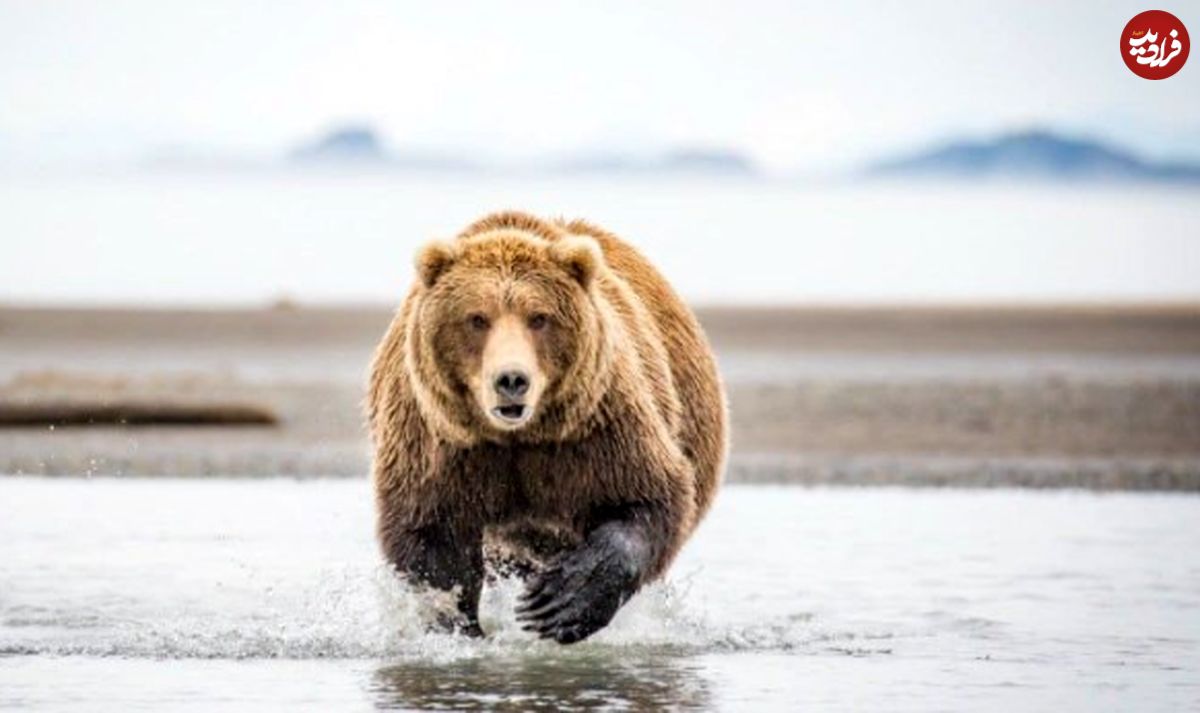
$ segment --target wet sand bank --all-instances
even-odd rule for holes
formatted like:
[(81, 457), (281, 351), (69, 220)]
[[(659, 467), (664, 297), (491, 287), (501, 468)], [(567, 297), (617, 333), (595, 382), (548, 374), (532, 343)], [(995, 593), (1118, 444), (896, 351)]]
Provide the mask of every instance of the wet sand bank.
[[(729, 390), (734, 444), (729, 480), (759, 482), (1200, 490), (1200, 308), (1176, 307), (917, 308), (871, 309), (732, 308), (698, 311), (720, 358)], [(280, 421), (276, 426), (138, 426), (0, 427), (0, 472), (34, 474), (362, 476), (369, 466), (369, 448), (361, 422), (362, 385), (372, 348), (391, 316), (386, 308), (280, 308), (229, 310), (0, 309), (0, 406), (33, 408), (51, 403), (212, 405), (235, 404), (267, 410)]]

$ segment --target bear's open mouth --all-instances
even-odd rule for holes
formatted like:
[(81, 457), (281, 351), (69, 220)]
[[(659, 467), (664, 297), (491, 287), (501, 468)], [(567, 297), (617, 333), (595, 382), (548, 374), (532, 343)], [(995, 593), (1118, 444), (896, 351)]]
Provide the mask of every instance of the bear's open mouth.
[(526, 408), (524, 404), (507, 404), (509, 405), (499, 406), (493, 409), (493, 413), (505, 421), (512, 422), (518, 422), (524, 419)]

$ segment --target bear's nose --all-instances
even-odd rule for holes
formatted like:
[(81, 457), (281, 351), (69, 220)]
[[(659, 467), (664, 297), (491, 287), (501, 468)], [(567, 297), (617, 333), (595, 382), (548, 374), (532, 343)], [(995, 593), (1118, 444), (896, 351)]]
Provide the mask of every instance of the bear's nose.
[(528, 375), (525, 371), (518, 369), (509, 369), (502, 372), (495, 378), (494, 387), (498, 394), (509, 399), (515, 399), (525, 394), (529, 390), (530, 380)]

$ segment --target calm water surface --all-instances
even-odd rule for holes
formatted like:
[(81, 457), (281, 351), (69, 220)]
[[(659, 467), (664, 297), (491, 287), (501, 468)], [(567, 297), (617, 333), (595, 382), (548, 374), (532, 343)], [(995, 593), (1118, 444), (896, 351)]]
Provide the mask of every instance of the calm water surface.
[(484, 592), (485, 642), (421, 633), (430, 606), (381, 567), (374, 549), (369, 489), (362, 481), (105, 480), (0, 478), (0, 707), (58, 710), (477, 708), (653, 708), (755, 710), (1188, 710), (1200, 705), (1200, 498), (1174, 495), (729, 487), (672, 572), (669, 582), (641, 593), (599, 637), (569, 649), (533, 640), (518, 630), (511, 613), (518, 587), (502, 581)]

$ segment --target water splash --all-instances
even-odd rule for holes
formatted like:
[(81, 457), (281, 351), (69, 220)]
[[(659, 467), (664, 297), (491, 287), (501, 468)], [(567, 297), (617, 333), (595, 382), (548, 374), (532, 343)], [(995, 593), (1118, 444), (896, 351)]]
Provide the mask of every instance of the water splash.
[[(308, 587), (293, 587), (281, 582), (255, 582), (255, 586), (238, 588), (210, 607), (184, 607), (175, 602), (141, 603), (123, 615), (116, 609), (101, 608), (86, 618), (51, 607), (10, 611), (0, 627), (0, 655), (45, 654), (169, 658), (408, 659), (443, 662), (486, 656), (561, 650), (557, 644), (541, 640), (522, 630), (513, 613), (524, 585), (516, 579), (503, 579), (485, 586), (481, 602), (481, 621), (487, 635), (482, 641), (428, 630), (438, 613), (453, 610), (450, 596), (414, 589), (384, 565), (366, 569), (351, 567), (322, 571)], [(692, 593), (692, 576), (686, 575), (668, 582), (649, 585), (618, 613), (611, 625), (576, 648), (671, 651), (788, 649), (814, 637), (803, 617), (745, 626), (715, 624), (704, 612), (699, 598)]]

